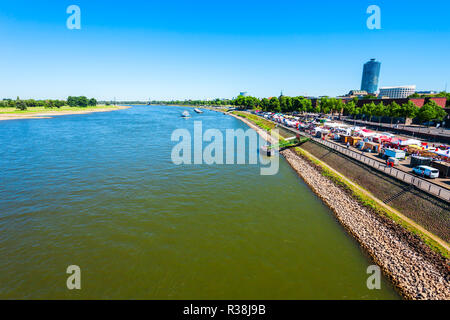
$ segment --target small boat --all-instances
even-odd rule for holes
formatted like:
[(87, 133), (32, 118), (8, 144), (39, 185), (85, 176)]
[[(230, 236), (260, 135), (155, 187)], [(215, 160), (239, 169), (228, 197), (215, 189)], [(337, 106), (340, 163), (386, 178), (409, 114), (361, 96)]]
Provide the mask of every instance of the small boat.
[(270, 157), (272, 156), (273, 152), (271, 147), (267, 145), (264, 145), (260, 147), (260, 150), (261, 154), (265, 156)]
[(197, 108), (196, 108), (193, 110), (197, 113), (203, 113), (203, 111)]
[(190, 116), (189, 112), (188, 111), (184, 111), (181, 116), (181, 117), (185, 118), (189, 118)]

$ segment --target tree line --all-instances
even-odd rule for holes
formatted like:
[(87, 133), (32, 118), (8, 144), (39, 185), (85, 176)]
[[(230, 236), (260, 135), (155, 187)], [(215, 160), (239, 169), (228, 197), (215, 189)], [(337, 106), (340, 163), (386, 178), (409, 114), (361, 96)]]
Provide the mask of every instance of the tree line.
[(15, 108), (19, 110), (26, 110), (29, 108), (37, 107), (54, 108), (60, 108), (67, 105), (71, 107), (80, 107), (97, 106), (97, 101), (93, 98), (89, 99), (83, 96), (78, 97), (70, 97), (66, 100), (52, 100), (54, 99), (36, 100), (32, 99), (22, 100), (18, 96), (16, 100), (8, 99), (3, 99), (0, 103), (0, 108)]
[(385, 105), (382, 101), (376, 100), (358, 107), (358, 98), (354, 98), (346, 102), (340, 99), (335, 98), (323, 97), (318, 100), (314, 107), (311, 100), (302, 96), (294, 97), (285, 96), (266, 98), (261, 99), (249, 96), (241, 96), (233, 100), (232, 104), (242, 108), (259, 109), (270, 112), (280, 112), (284, 113), (295, 112), (301, 112), (345, 115), (355, 117), (361, 117), (370, 121), (375, 116), (381, 121), (382, 116), (391, 118), (391, 124), (394, 118), (416, 118), (421, 122), (438, 121), (442, 121), (447, 115), (446, 111), (435, 102), (431, 100), (419, 108), (411, 100), (399, 106), (395, 101)]
[(19, 110), (26, 110), (27, 108), (40, 107), (52, 108), (54, 107), (59, 108), (65, 105), (66, 105), (66, 101), (60, 100), (53, 100), (49, 99), (45, 100), (35, 100), (33, 99), (21, 100), (18, 96), (16, 100), (8, 99), (3, 99), (0, 103), (0, 108), (15, 108)]
[(218, 99), (210, 100), (173, 100), (167, 101), (157, 100), (153, 100), (149, 102), (149, 104), (158, 105), (179, 105), (200, 106), (204, 105), (211, 106), (226, 106), (233, 105), (233, 99), (222, 99), (216, 98)]
[(442, 121), (447, 116), (447, 112), (434, 101), (430, 100), (420, 108), (410, 101), (401, 105), (398, 104), (394, 101), (387, 105), (382, 102), (376, 103), (372, 102), (365, 104), (358, 108), (353, 101), (344, 104), (343, 110), (345, 114), (355, 117), (360, 115), (363, 119), (367, 119), (371, 122), (373, 117), (376, 116), (380, 122), (383, 117), (389, 117), (392, 123), (394, 118), (408, 118), (412, 119), (417, 118), (421, 123), (433, 121)]
[[(431, 100), (419, 109), (412, 101), (400, 105), (395, 102), (386, 105), (379, 99), (372, 99), (372, 102), (359, 106), (357, 97), (345, 102), (341, 99), (326, 97), (321, 97), (314, 106), (312, 100), (302, 96), (291, 97), (282, 95), (278, 97), (260, 98), (249, 96), (239, 96), (233, 99), (193, 100), (151, 101), (150, 104), (184, 105), (199, 106), (203, 105), (214, 106), (233, 106), (244, 109), (259, 109), (267, 112), (284, 113), (301, 112), (299, 113), (335, 114), (350, 116), (354, 118), (360, 118), (372, 121), (372, 117), (377, 117), (380, 122), (383, 117), (389, 117), (392, 123), (395, 118), (408, 118), (412, 119), (416, 118), (422, 123), (432, 121), (441, 121), (445, 118), (447, 114), (445, 110)], [(448, 97), (447, 104), (450, 100), (450, 93), (443, 92), (436, 96)]]
[(74, 96), (69, 96), (67, 100), (67, 105), (69, 105), (71, 107), (79, 107), (96, 106), (97, 104), (97, 100), (94, 98), (88, 99), (88, 98), (84, 96), (72, 97)]
[[(354, 118), (361, 118), (372, 122), (372, 117), (377, 117), (380, 122), (383, 117), (387, 117), (391, 119), (391, 124), (395, 118), (408, 118), (412, 119), (416, 118), (422, 123), (432, 121), (442, 121), (447, 115), (446, 111), (438, 105), (434, 101), (430, 100), (423, 106), (419, 108), (412, 101), (399, 105), (394, 101), (387, 105), (379, 99), (374, 99), (369, 103), (359, 106), (357, 97), (345, 102), (339, 98), (321, 97), (314, 106), (311, 99), (301, 96), (292, 97), (284, 96), (265, 98), (260, 98), (249, 96), (239, 96), (234, 99), (196, 100), (156, 101), (152, 101), (152, 104), (195, 105), (234, 106), (244, 109), (258, 109), (269, 112), (284, 113), (298, 112), (302, 113), (335, 114), (350, 116)], [(450, 97), (450, 94), (443, 92), (439, 96)]]

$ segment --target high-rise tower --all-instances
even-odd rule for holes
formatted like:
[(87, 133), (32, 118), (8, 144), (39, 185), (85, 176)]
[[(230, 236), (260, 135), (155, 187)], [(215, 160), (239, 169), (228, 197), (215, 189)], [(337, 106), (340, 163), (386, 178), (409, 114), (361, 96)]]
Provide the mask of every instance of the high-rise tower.
[(381, 63), (375, 60), (376, 59), (371, 59), (371, 60), (364, 64), (362, 79), (361, 86), (361, 90), (365, 91), (371, 94), (374, 94), (378, 89), (378, 84), (380, 71)]

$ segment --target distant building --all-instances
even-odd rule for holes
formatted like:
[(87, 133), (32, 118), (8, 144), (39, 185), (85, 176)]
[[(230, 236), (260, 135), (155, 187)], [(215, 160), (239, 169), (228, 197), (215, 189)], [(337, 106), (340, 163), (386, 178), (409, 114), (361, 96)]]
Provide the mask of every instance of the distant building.
[(368, 92), (363, 90), (351, 90), (349, 93), (349, 95), (359, 96), (363, 96), (368, 94)]
[(241, 92), (240, 91), (239, 96), (247, 96), (247, 92)]
[(364, 97), (368, 95), (367, 91), (361, 90), (350, 90), (349, 93), (341, 97), (351, 98), (358, 97)]
[(415, 84), (411, 86), (404, 86), (390, 87), (386, 87), (380, 88), (380, 90), (379, 97), (383, 98), (385, 97), (393, 99), (397, 99), (406, 98), (415, 93), (416, 88)]
[(380, 73), (381, 63), (375, 60), (376, 59), (371, 59), (371, 60), (364, 64), (363, 71), (361, 86), (361, 91), (365, 91), (370, 94), (375, 94), (378, 89), (378, 85), (379, 77)]
[(417, 94), (422, 95), (434, 95), (439, 93), (438, 91), (430, 90), (428, 91), (416, 91)]

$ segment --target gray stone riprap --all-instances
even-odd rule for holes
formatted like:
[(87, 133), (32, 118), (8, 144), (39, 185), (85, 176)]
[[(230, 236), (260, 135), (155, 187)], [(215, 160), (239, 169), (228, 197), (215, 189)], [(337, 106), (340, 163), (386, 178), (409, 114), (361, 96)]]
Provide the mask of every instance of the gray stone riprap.
[(298, 174), (323, 201), (332, 209), (337, 219), (356, 239), (391, 280), (405, 298), (412, 299), (437, 299), (446, 300), (450, 299), (450, 274), (447, 262), (429, 249), (418, 237), (411, 234), (400, 226), (374, 212), (357, 201), (346, 191), (321, 174), (319, 170), (315, 165), (301, 157), (291, 150), (287, 150), (280, 152)]

